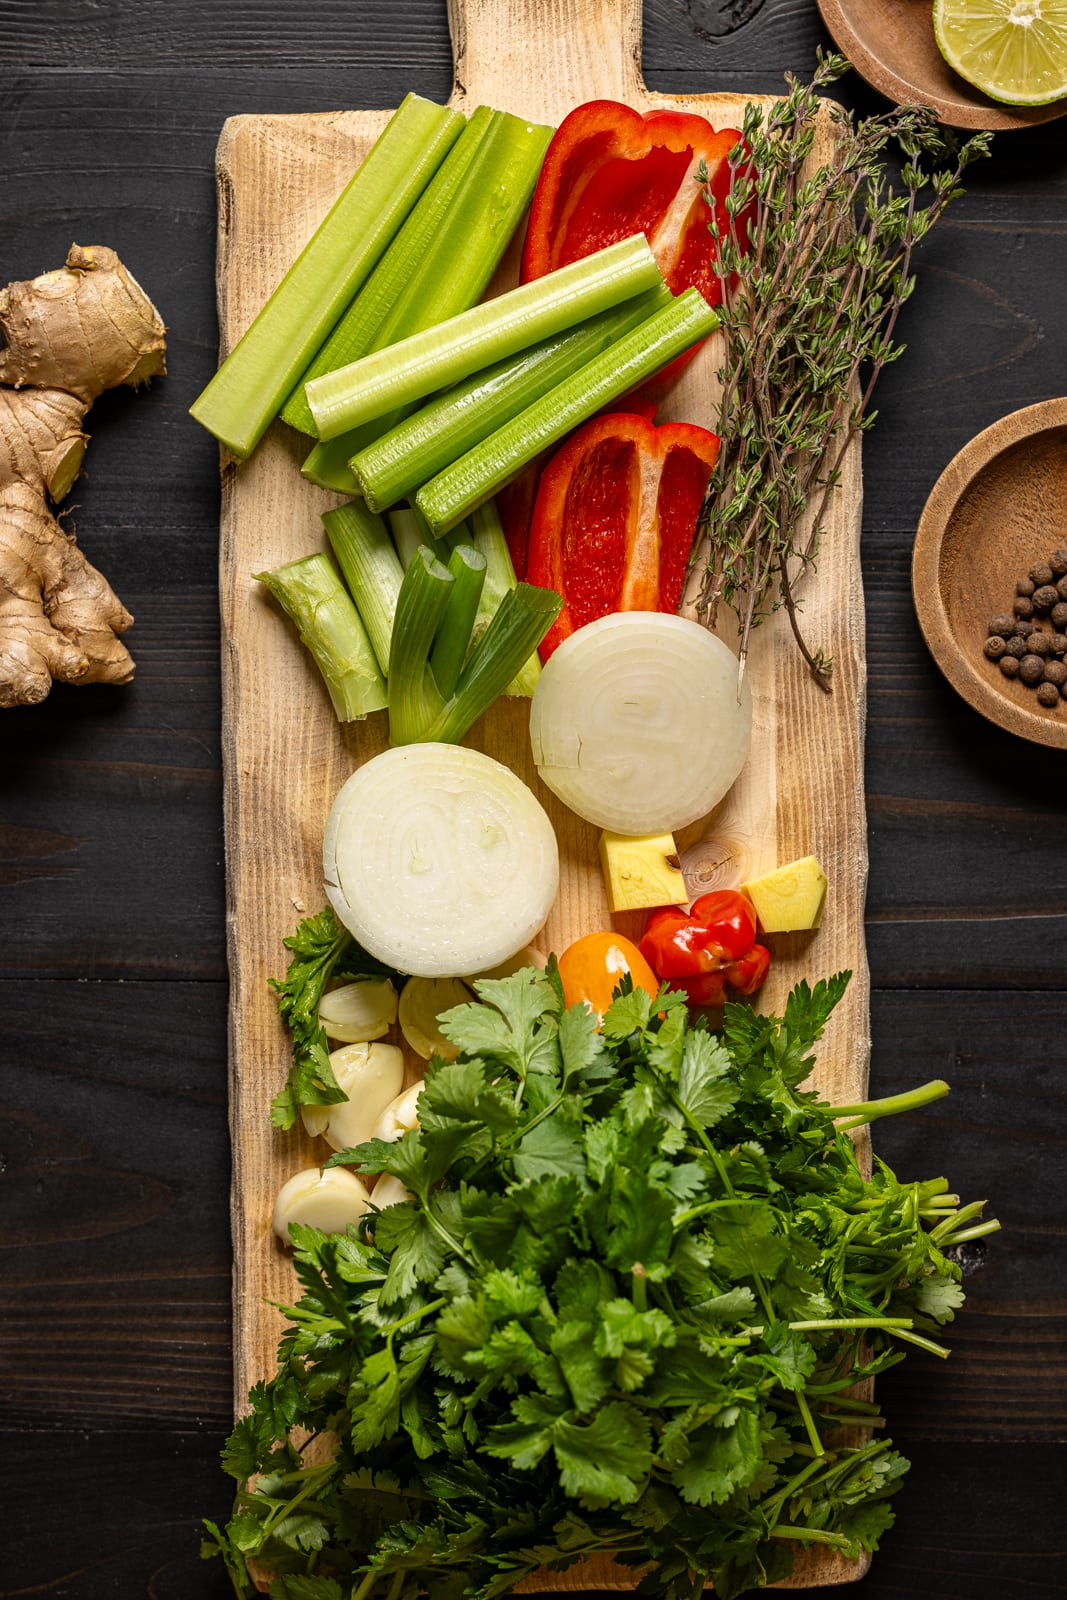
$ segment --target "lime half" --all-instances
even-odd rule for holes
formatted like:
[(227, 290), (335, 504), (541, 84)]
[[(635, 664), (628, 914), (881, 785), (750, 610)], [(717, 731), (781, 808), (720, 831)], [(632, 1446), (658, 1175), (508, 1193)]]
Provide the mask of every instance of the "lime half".
[(963, 78), (997, 101), (1020, 106), (1044, 105), (1067, 95), (1067, 0), (933, 0), (933, 25), (939, 49), (950, 66)]

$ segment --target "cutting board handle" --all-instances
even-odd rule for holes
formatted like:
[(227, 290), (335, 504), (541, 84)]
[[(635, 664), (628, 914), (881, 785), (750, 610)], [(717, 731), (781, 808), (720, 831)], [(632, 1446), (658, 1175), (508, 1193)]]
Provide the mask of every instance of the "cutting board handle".
[(630, 102), (645, 91), (640, 71), (642, 0), (447, 0), (455, 70), (453, 102), (463, 108), (506, 101), (509, 110), (534, 120), (545, 120), (543, 84), (551, 82), (557, 102), (561, 95), (575, 104), (590, 98), (614, 98)]

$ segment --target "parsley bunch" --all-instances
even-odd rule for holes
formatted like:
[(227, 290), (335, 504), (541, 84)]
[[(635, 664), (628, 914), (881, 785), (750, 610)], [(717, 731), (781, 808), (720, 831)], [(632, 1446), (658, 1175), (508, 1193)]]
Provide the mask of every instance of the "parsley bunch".
[(502, 1595), (540, 1566), (557, 1571), (596, 1551), (647, 1570), (641, 1592), (683, 1600), (711, 1579), (722, 1600), (788, 1575), (796, 1547), (816, 1543), (852, 1556), (875, 1547), (893, 1517), (888, 1501), (908, 1466), (882, 1434), (866, 1380), (902, 1359), (902, 1340), (944, 1353), (931, 1337), (964, 1299), (950, 1249), (997, 1227), (948, 1193), (944, 1179), (903, 1185), (883, 1163), (866, 1179), (840, 1121), (880, 1114), (880, 1103), (836, 1111), (804, 1088), (816, 1042), (848, 976), (794, 990), (780, 1019), (728, 1005), (721, 1038), (689, 1023), (683, 996), (619, 993), (598, 1031), (587, 1007), (565, 1008), (555, 967), (477, 984), (480, 1001), (445, 1013), (441, 1026), (461, 1055), (428, 1064), (417, 1132), (332, 1157), (369, 1173), (394, 1172), (413, 1196), (340, 1236), (294, 1226), (295, 1265), (304, 1290), (280, 1344), (277, 1375), (255, 1387), (223, 1455), (241, 1486), (226, 1530), (210, 1525), (204, 1554), (223, 1553), (238, 1596), (252, 1593), (246, 1560), (271, 1573), (274, 1600), (454, 1600)]
[(271, 1123), (283, 1131), (294, 1127), (301, 1106), (335, 1104), (347, 1098), (337, 1083), (330, 1064), (328, 1038), (318, 1019), (318, 1008), (328, 981), (348, 982), (363, 978), (398, 978), (396, 972), (366, 953), (328, 907), (316, 915), (302, 920), (294, 934), (283, 941), (292, 954), (284, 980), (268, 980), (277, 993), (279, 1014), (289, 1028), (293, 1039), (292, 1062), (286, 1083), (272, 1101)]

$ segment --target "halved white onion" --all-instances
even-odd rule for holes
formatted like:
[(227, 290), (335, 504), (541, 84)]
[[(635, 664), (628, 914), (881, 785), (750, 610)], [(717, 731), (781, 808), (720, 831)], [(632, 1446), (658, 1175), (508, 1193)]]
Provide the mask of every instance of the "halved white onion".
[(301, 1107), (301, 1117), (307, 1132), (313, 1136), (323, 1136), (333, 1149), (340, 1150), (354, 1147), (370, 1139), (375, 1125), (384, 1110), (401, 1091), (404, 1074), (403, 1052), (396, 1046), (382, 1043), (354, 1042), (330, 1053), (330, 1065), (339, 1087), (348, 1097), (346, 1101), (320, 1106)]
[(356, 1222), (369, 1210), (370, 1197), (366, 1187), (356, 1175), (343, 1167), (321, 1169), (313, 1167), (298, 1172), (283, 1185), (276, 1199), (272, 1220), (273, 1231), (286, 1244), (290, 1239), (290, 1224), (297, 1223), (312, 1226), (325, 1233), (343, 1232), (349, 1223)]
[(365, 949), (385, 963), (407, 974), (436, 977), (481, 970), (499, 963), (532, 939), (543, 925), (558, 891), (558, 849), (550, 820), (528, 787), (504, 765), (478, 752), (452, 744), (426, 743), (392, 748), (366, 762), (343, 784), (326, 821), (323, 852), (326, 892), (338, 917)]
[(751, 738), (751, 696), (746, 679), (738, 699), (738, 661), (728, 647), (699, 623), (667, 613), (629, 611), (610, 614), (585, 625), (563, 641), (546, 662), (532, 699), (530, 726), (533, 755), (543, 782), (574, 812), (596, 826), (634, 837), (676, 831), (708, 813), (731, 787), (745, 763)]

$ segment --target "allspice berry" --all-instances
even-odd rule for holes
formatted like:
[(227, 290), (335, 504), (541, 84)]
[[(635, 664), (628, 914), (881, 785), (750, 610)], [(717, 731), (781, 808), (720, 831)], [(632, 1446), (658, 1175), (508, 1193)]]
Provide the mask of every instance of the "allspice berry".
[(984, 655), (991, 660), (998, 660), (1005, 655), (1006, 642), (1002, 636), (992, 635), (987, 638), (984, 647)]
[(1047, 634), (1042, 631), (1033, 631), (1026, 637), (1026, 645), (1029, 653), (1043, 657), (1047, 657), (1050, 653), (1050, 643), (1051, 635)]
[(1015, 618), (1010, 632), (1025, 637), (1029, 635), (1033, 628), (1033, 618)]
[(1067, 630), (1067, 601), (1059, 601), (1053, 607), (1050, 613), (1050, 621), (1057, 630)]
[(1067, 574), (1067, 548), (1059, 548), (1049, 556), (1049, 565), (1055, 578), (1059, 578)]
[(1062, 633), (1055, 633), (1047, 635), (1050, 654), (1054, 657), (1059, 657), (1067, 653), (1067, 636)]
[(1059, 599), (1058, 591), (1051, 583), (1036, 589), (1031, 599), (1034, 612), (1040, 615), (1048, 614)]
[(988, 623), (987, 631), (990, 636), (997, 635), (1005, 638), (1014, 631), (1016, 619), (1011, 615), (1002, 613), (992, 617)]
[(1051, 567), (1048, 563), (1040, 562), (1030, 568), (1028, 576), (1037, 586), (1047, 585), (1052, 583), (1054, 575)]
[(1019, 660), (1028, 653), (1026, 636), (1015, 634), (1005, 641), (1005, 654)]
[(1031, 686), (1041, 683), (1044, 678), (1045, 663), (1041, 657), (1027, 653), (1020, 659), (1019, 668), (1019, 678), (1025, 683)]
[(1040, 704), (1046, 707), (1051, 707), (1058, 704), (1060, 697), (1059, 688), (1050, 682), (1043, 682), (1037, 687), (1036, 696)]
[(1029, 618), (1033, 616), (1034, 612), (1033, 604), (1030, 598), (1023, 596), (1017, 596), (1013, 604), (1013, 611), (1016, 616), (1022, 618)]
[(1067, 600), (1067, 575), (1059, 578), (1056, 584), (1058, 594), (1061, 599)]
[(1028, 578), (1023, 578), (1018, 581), (1016, 589), (1016, 593), (1021, 596), (1029, 597), (1033, 595), (1036, 586), (1032, 579)]
[(1019, 672), (1019, 661), (1014, 655), (1006, 654), (999, 660), (999, 667), (1004, 676), (1010, 678), (1014, 678), (1018, 676)]
[(1051, 660), (1046, 662), (1045, 669), (1045, 680), (1058, 688), (1062, 687), (1067, 681), (1067, 664), (1060, 660)]

